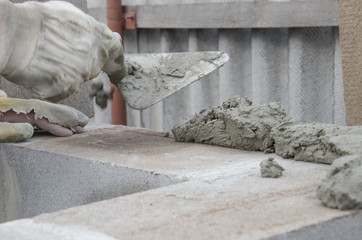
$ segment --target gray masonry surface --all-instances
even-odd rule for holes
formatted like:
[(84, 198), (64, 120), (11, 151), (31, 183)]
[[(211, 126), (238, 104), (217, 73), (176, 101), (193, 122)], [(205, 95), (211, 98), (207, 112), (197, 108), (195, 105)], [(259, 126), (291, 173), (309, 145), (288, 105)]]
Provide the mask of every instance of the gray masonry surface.
[(158, 175), (140, 170), (113, 165), (109, 163), (102, 163), (90, 160), (59, 154), (29, 149), (12, 145), (1, 144), (0, 149), (1, 153), (0, 160), (0, 222), (8, 221), (16, 218), (33, 217), (42, 213), (46, 213), (107, 199), (143, 191), (176, 183), (179, 181), (163, 175)]
[[(43, 212), (53, 212), (48, 214), (42, 214), (30, 219), (21, 219), (0, 224), (0, 239), (52, 239), (56, 240), (77, 239), (93, 236), (99, 239), (143, 239), (147, 238), (160, 239), (231, 239), (327, 239), (360, 239), (362, 220), (360, 210), (341, 211), (324, 207), (316, 197), (316, 188), (331, 166), (283, 159), (276, 155), (191, 143), (178, 143), (165, 132), (158, 132), (137, 128), (104, 126), (87, 128), (85, 133), (65, 138), (59, 138), (41, 134), (24, 143), (1, 144), (0, 173), (0, 214), (2, 221), (27, 216), (33, 216)], [(267, 157), (273, 157), (286, 169), (282, 177), (275, 179), (261, 177), (259, 164)]]

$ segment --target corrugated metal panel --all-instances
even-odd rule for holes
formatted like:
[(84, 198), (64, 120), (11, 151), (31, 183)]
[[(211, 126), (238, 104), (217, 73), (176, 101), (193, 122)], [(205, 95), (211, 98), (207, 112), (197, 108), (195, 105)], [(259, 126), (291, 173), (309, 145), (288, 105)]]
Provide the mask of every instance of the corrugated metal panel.
[(126, 31), (124, 39), (126, 52), (133, 53), (221, 50), (230, 55), (230, 60), (224, 67), (146, 110), (141, 111), (128, 109), (127, 115), (128, 125), (168, 131), (175, 125), (207, 106), (219, 104), (236, 95), (247, 96), (256, 104), (276, 101), (280, 101), (290, 115), (301, 121), (345, 124), (345, 111), (343, 93), (341, 58), (338, 29), (337, 27), (315, 27), (311, 28), (238, 29), (202, 29), (196, 30), (180, 29), (166, 30), (154, 29), (132, 30)]

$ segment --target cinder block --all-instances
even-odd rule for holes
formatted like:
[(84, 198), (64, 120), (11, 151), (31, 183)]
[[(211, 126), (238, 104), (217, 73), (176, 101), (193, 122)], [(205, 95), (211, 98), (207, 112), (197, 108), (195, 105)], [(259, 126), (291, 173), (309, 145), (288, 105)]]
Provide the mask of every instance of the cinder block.
[[(94, 233), (110, 236), (114, 239), (269, 239), (277, 240), (294, 239), (361, 239), (361, 214), (358, 210), (350, 211), (340, 211), (323, 206), (315, 196), (315, 190), (329, 168), (327, 165), (309, 163), (285, 159), (275, 155), (207, 145), (176, 142), (164, 132), (157, 132), (144, 129), (109, 125), (104, 128), (87, 129), (84, 133), (65, 138), (61, 138), (39, 135), (23, 143), (0, 145), (0, 211), (6, 209), (15, 216), (21, 212), (25, 217), (77, 205), (84, 205), (48, 214), (43, 214), (31, 219), (24, 219), (0, 224), (0, 239), (79, 239), (84, 236), (92, 236), (96, 239), (109, 239), (101, 237), (95, 237)], [(286, 169), (282, 177), (275, 179), (261, 178), (259, 163), (271, 155)], [(10, 203), (11, 208), (3, 207)]]

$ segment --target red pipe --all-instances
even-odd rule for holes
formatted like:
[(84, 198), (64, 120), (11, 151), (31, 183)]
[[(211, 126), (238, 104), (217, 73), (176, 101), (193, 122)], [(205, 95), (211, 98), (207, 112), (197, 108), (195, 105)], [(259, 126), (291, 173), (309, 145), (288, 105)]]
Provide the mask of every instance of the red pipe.
[[(108, 27), (114, 32), (118, 32), (121, 36), (123, 40), (123, 27), (122, 4), (122, 0), (107, 0), (107, 21)], [(111, 84), (115, 90), (113, 96), (113, 100), (111, 101), (112, 115), (112, 124), (119, 125), (119, 124), (123, 125), (127, 125), (126, 118), (126, 105), (124, 100), (119, 90), (115, 85)]]

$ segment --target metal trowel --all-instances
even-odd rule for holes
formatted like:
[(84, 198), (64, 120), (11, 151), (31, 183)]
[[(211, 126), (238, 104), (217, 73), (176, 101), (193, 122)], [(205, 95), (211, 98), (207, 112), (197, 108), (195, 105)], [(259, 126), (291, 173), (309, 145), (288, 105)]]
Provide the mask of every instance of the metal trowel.
[(217, 51), (211, 51), (207, 52), (164, 53), (146, 54), (125, 54), (125, 59), (128, 70), (128, 75), (117, 85), (129, 106), (135, 109), (143, 109), (147, 108), (169, 96), (183, 88), (200, 79), (214, 70), (220, 67), (229, 60), (229, 56), (225, 53)]

